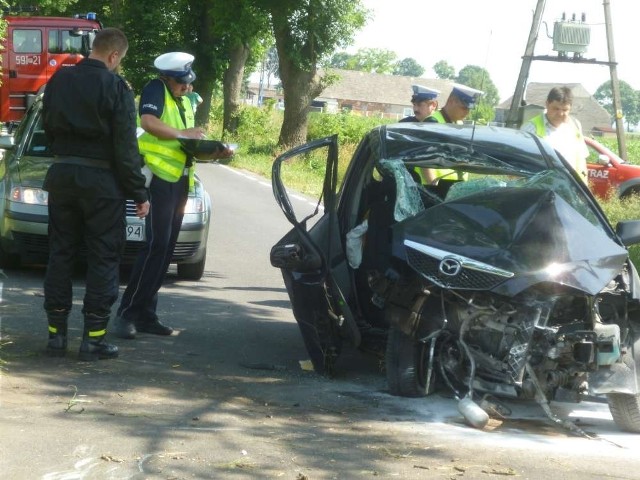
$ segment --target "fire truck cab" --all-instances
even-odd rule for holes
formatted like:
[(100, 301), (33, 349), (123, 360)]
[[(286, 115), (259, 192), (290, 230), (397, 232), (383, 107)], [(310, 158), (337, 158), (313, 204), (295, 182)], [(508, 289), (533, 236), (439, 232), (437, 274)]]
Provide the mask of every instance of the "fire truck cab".
[(7, 26), (6, 37), (2, 44), (2, 82), (0, 86), (0, 122), (12, 124), (21, 120), (28, 107), (55, 71), (62, 67), (74, 65), (89, 54), (95, 34), (101, 27), (94, 13), (69, 17), (17, 16), (4, 16)]

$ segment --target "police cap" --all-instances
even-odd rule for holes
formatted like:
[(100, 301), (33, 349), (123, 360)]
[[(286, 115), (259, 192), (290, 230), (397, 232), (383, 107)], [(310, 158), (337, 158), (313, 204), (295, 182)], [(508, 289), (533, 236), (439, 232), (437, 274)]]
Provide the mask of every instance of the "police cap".
[(475, 104), (479, 97), (484, 94), (484, 92), (476, 89), (459, 84), (456, 84), (453, 88), (452, 95), (456, 96), (467, 108), (471, 109), (475, 107)]
[(411, 98), (411, 102), (415, 103), (427, 100), (433, 100), (439, 95), (440, 91), (419, 85), (412, 85), (413, 94)]
[(160, 74), (174, 78), (178, 83), (187, 84), (191, 83), (197, 78), (191, 67), (195, 57), (190, 54), (182, 52), (170, 52), (161, 55), (156, 58), (154, 62), (155, 68), (159, 70)]

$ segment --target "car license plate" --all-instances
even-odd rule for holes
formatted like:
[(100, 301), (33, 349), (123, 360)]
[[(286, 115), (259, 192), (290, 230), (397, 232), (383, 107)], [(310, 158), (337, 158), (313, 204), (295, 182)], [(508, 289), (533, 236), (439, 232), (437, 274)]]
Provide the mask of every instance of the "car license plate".
[(144, 224), (139, 225), (126, 225), (126, 241), (144, 241), (145, 232)]

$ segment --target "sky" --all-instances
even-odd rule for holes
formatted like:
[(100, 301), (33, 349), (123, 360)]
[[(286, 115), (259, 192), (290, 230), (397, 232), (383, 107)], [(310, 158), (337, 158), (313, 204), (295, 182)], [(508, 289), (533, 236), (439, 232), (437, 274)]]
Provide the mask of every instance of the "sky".
[[(501, 102), (513, 95), (538, 0), (362, 0), (363, 5), (372, 12), (372, 18), (356, 36), (353, 45), (346, 50), (351, 54), (362, 48), (386, 49), (396, 53), (398, 60), (409, 57), (414, 59), (425, 69), (424, 78), (437, 78), (432, 67), (438, 61), (445, 60), (458, 71), (466, 65), (475, 65), (485, 68), (499, 91)], [(554, 22), (560, 19), (564, 11), (568, 19), (575, 13), (578, 21), (584, 11), (590, 30), (590, 44), (583, 58), (609, 62), (603, 0), (547, 0), (533, 55), (555, 55), (552, 39)], [(637, 31), (640, 27), (637, 13), (640, 9), (638, 0), (609, 0), (613, 35), (613, 47), (618, 79), (627, 82), (633, 89), (640, 90), (639, 45)], [(610, 80), (610, 68), (605, 65), (589, 65), (533, 60), (529, 73), (528, 82), (581, 83), (592, 95), (602, 83)]]

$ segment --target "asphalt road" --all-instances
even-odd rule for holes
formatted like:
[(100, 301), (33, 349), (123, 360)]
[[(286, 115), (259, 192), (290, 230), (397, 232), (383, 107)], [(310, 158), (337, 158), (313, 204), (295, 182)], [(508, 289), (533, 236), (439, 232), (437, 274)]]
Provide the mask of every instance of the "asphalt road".
[(304, 368), (307, 358), (279, 272), (269, 265), (269, 247), (289, 229), (273, 199), (268, 181), (218, 165), (199, 165), (198, 170), (212, 196), (214, 211), (205, 277), (199, 282), (179, 281), (171, 270), (160, 295), (159, 315), (178, 332), (166, 339), (143, 334), (133, 341), (115, 339), (121, 350), (119, 359), (85, 364), (75, 359), (81, 332), (80, 299), (83, 292), (82, 277), (78, 274), (69, 355), (59, 360), (45, 357), (46, 326), (42, 309), (42, 267), (8, 271), (2, 285), (0, 359), (0, 477), (4, 479), (260, 479), (264, 478), (303, 479), (423, 478), (640, 479), (640, 436), (618, 432), (603, 403), (551, 404), (556, 415), (573, 418), (593, 439), (577, 437), (554, 426), (534, 403), (509, 403), (514, 415), (506, 421), (492, 421), (484, 432), (465, 426), (452, 398), (407, 399), (388, 396), (379, 360), (347, 348), (339, 364), (337, 378), (327, 380)]

